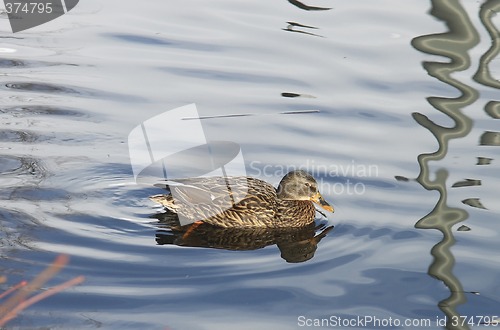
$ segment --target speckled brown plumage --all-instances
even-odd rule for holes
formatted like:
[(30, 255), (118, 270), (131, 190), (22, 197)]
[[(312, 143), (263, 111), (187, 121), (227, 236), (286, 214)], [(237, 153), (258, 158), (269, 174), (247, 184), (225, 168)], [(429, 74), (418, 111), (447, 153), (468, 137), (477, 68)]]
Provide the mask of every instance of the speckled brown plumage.
[(188, 219), (192, 222), (200, 221), (223, 228), (274, 228), (301, 227), (309, 224), (314, 221), (315, 215), (313, 201), (330, 211), (334, 211), (317, 191), (317, 184), (313, 177), (303, 171), (293, 171), (286, 175), (281, 182), (277, 190), (267, 182), (255, 178), (245, 177), (226, 177), (192, 178), (175, 180), (174, 184), (166, 184), (174, 195), (168, 194), (150, 196), (152, 200), (161, 204), (168, 209)]

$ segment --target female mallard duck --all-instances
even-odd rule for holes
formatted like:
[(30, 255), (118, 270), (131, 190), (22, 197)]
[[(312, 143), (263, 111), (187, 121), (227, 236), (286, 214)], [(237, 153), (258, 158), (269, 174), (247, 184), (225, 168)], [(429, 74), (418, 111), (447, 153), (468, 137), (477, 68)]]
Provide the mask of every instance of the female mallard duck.
[(164, 186), (168, 186), (172, 194), (163, 194), (151, 196), (150, 199), (161, 204), (169, 210), (187, 219), (186, 223), (201, 222), (224, 228), (273, 228), (300, 227), (308, 225), (314, 221), (316, 211), (313, 203), (317, 204), (326, 210), (333, 212), (333, 207), (328, 204), (319, 193), (315, 179), (305, 171), (295, 170), (285, 175), (276, 190), (271, 184), (261, 180), (249, 177), (215, 177), (182, 179), (168, 182)]

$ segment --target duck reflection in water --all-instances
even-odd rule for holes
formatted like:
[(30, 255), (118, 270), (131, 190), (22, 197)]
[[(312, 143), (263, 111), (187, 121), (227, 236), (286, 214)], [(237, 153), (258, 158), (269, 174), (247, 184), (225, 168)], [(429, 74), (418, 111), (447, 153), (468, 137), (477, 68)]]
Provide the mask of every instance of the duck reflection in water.
[[(319, 242), (333, 227), (316, 226), (314, 222), (316, 213), (313, 203), (332, 213), (333, 209), (323, 198), (319, 192), (314, 178), (303, 170), (291, 171), (283, 177), (277, 189), (265, 181), (248, 177), (214, 177), (181, 179), (158, 185), (169, 190), (172, 194), (162, 194), (149, 197), (154, 201), (163, 205), (167, 212), (156, 216), (160, 221), (160, 226), (170, 228), (170, 232), (159, 231), (157, 235), (157, 244), (171, 244), (190, 246), (220, 248), (232, 250), (252, 250), (275, 244), (280, 248), (283, 258), (289, 262), (301, 262), (312, 258)], [(180, 225), (179, 216), (189, 220), (187, 225)], [(316, 230), (322, 230), (319, 235), (315, 236)]]
[(296, 228), (223, 228), (204, 223), (198, 226), (195, 230), (191, 231), (186, 235), (191, 226), (179, 226), (178, 218), (175, 213), (167, 211), (166, 213), (156, 214), (154, 217), (160, 221), (158, 225), (161, 229), (157, 230), (156, 237), (156, 241), (158, 245), (173, 245), (193, 247), (200, 247), (222, 249), (238, 251), (253, 250), (276, 244), (281, 252), (281, 257), (289, 263), (298, 263), (306, 261), (310, 259), (314, 256), (318, 244), (334, 227), (323, 224), (317, 225), (314, 222), (302, 227)]

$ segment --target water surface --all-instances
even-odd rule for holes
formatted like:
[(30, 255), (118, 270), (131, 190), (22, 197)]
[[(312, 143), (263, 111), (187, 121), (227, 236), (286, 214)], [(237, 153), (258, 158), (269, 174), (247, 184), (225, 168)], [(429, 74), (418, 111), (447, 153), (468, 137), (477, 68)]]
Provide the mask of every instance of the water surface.
[[(497, 65), (498, 6), (496, 2), (424, 1), (376, 1), (298, 3), (293, 1), (235, 3), (228, 1), (204, 2), (192, 0), (183, 3), (107, 1), (83, 1), (67, 15), (42, 26), (13, 35), (6, 20), (2, 20), (0, 111), (0, 221), (3, 273), (9, 277), (4, 289), (24, 279), (31, 279), (61, 253), (70, 255), (70, 263), (48, 286), (85, 274), (85, 283), (35, 305), (9, 324), (14, 328), (227, 329), (299, 329), (300, 315), (307, 319), (338, 317), (347, 319), (368, 316), (386, 319), (432, 320), (432, 328), (442, 328), (434, 322), (446, 316), (491, 316), (498, 313), (498, 205), (497, 201), (499, 131)], [(126, 139), (133, 128), (151, 117), (194, 102), (203, 116), (254, 114), (202, 120), (205, 134), (212, 139), (239, 143), (248, 174), (277, 185), (285, 170), (303, 166), (318, 178), (323, 196), (334, 204), (337, 212), (318, 218), (317, 225), (334, 226), (318, 243), (312, 259), (296, 263), (287, 262), (277, 244), (245, 251), (157, 243), (159, 207), (146, 198), (161, 191), (151, 185), (135, 184)], [(277, 113), (312, 109), (320, 112), (289, 115)], [(163, 133), (170, 140), (187, 138), (170, 136), (168, 126)], [(451, 330), (475, 327), (447, 324)], [(471, 231), (457, 231), (465, 224)], [(379, 328), (372, 323), (363, 328)]]

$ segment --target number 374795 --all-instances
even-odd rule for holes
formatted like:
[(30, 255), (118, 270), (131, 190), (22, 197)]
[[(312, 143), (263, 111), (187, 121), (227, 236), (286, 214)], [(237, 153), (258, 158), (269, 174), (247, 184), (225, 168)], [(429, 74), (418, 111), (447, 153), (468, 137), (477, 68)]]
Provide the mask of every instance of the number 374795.
[(13, 14), (20, 13), (24, 13), (28, 14), (29, 13), (48, 14), (52, 13), (53, 9), (52, 7), (52, 3), (48, 2), (49, 3), (37, 2), (15, 2), (11, 3), (5, 3), (6, 9), (7, 14), (15, 13)]

